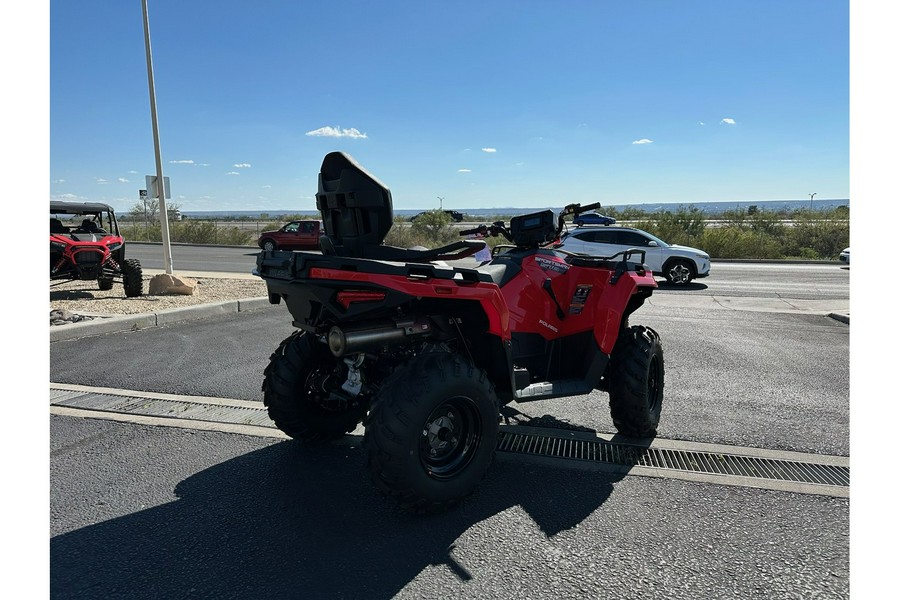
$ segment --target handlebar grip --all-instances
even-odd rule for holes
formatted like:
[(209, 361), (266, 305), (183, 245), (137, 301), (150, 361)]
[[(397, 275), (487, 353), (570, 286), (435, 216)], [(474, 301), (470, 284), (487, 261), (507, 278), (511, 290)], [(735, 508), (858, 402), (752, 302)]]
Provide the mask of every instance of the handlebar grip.
[(471, 235), (480, 233), (483, 235), (487, 233), (487, 227), (483, 225), (472, 229), (464, 230), (459, 230), (459, 235), (462, 236)]

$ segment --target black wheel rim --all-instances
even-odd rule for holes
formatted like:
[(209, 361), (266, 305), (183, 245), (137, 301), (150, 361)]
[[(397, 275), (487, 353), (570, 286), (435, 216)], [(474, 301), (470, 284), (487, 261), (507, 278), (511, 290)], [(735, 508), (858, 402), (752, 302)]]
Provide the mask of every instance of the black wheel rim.
[(442, 480), (451, 479), (466, 469), (474, 458), (482, 435), (482, 426), (478, 410), (473, 400), (467, 397), (454, 397), (444, 402), (431, 413), (423, 425), (419, 448), (419, 455), (422, 466), (432, 478)]
[(661, 372), (660, 363), (658, 357), (654, 354), (651, 358), (649, 366), (647, 381), (647, 397), (648, 409), (652, 412), (656, 410), (659, 404), (660, 394)]
[(674, 265), (670, 269), (670, 278), (673, 283), (687, 283), (690, 277), (690, 269), (683, 264), (679, 263)]

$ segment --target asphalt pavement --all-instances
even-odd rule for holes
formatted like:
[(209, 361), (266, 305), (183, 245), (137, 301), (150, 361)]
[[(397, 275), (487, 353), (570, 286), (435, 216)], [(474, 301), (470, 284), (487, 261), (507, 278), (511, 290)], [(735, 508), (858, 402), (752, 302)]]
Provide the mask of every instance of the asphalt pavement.
[[(499, 454), (479, 489), (453, 512), (428, 518), (406, 516), (376, 495), (367, 478), (359, 436), (349, 436), (333, 446), (309, 447), (269, 434), (247, 435), (179, 423), (175, 426), (92, 418), (51, 410), (50, 587), (52, 598), (263, 597), (351, 598), (849, 598), (849, 499), (601, 471), (582, 465)], [(658, 292), (640, 310), (640, 318), (660, 330), (666, 343), (667, 395), (660, 437), (849, 457), (847, 379), (849, 301)], [(155, 314), (152, 321), (137, 323), (125, 317), (51, 328), (51, 380), (132, 389), (139, 404), (150, 389), (189, 399), (203, 395), (259, 403), (260, 368), (279, 341), (293, 330), (284, 306), (273, 306), (261, 298)], [(526, 423), (599, 434), (613, 431), (602, 393), (518, 406)], [(254, 276), (178, 271), (186, 276)], [(164, 367), (150, 368), (162, 356)]]

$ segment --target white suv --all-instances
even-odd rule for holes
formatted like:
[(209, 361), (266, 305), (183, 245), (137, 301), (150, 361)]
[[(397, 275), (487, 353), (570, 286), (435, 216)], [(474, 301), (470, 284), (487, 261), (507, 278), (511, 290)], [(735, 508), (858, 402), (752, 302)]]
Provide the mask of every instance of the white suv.
[(577, 228), (563, 235), (558, 248), (572, 252), (600, 256), (611, 256), (621, 251), (633, 248), (646, 251), (645, 264), (657, 276), (665, 277), (670, 283), (685, 284), (696, 278), (708, 277), (710, 270), (710, 258), (707, 253), (694, 248), (667, 243), (644, 231), (635, 228), (614, 226), (589, 226)]

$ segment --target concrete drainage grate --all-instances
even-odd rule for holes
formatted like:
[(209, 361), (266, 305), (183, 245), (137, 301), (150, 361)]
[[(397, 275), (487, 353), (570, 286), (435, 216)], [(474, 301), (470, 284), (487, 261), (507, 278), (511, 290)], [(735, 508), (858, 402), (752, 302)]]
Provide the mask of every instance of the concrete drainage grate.
[(51, 390), (51, 403), (55, 406), (59, 406), (86, 410), (156, 417), (172, 418), (222, 423), (268, 427), (274, 427), (264, 407), (259, 403), (252, 403), (259, 406), (240, 406), (235, 401), (227, 404), (221, 403), (199, 402), (176, 399), (155, 398), (102, 393), (70, 393), (53, 395), (60, 390)]
[(831, 486), (849, 486), (849, 467), (834, 465), (708, 452), (664, 449), (597, 440), (559, 438), (536, 434), (515, 433), (501, 430), (499, 436), (498, 451), (606, 463), (629, 467), (639, 466), (656, 469), (764, 479)]
[[(713, 483), (787, 490), (847, 497), (849, 493), (849, 461), (845, 458), (696, 444), (678, 443), (666, 440), (654, 440), (652, 447), (606, 440), (589, 433), (574, 434), (565, 430), (504, 426), (499, 430), (497, 451), (505, 453), (574, 461), (620, 472), (707, 481)], [(114, 393), (98, 392), (86, 387), (61, 385), (50, 389), (51, 406), (92, 412), (189, 421), (198, 421), (229, 426), (250, 426), (275, 430), (264, 406), (260, 402), (189, 397), (118, 390)], [(355, 433), (362, 433), (361, 426)]]

